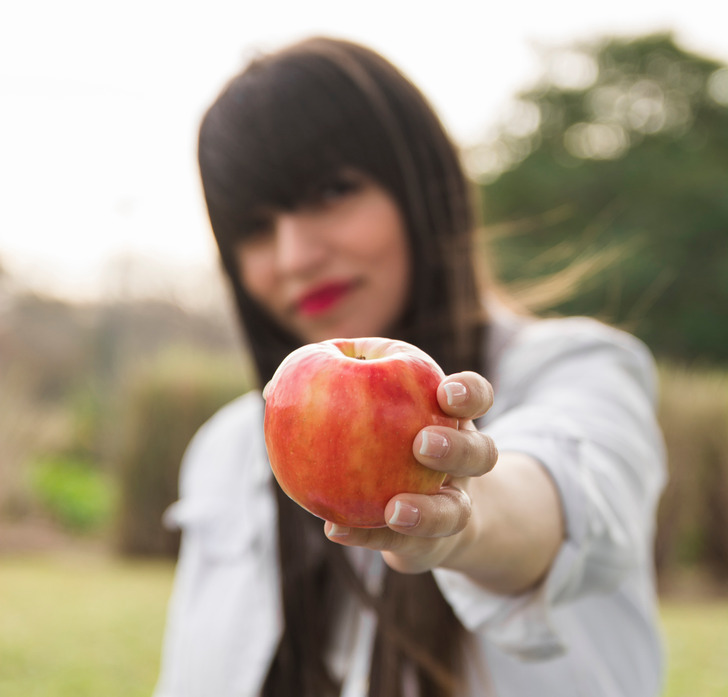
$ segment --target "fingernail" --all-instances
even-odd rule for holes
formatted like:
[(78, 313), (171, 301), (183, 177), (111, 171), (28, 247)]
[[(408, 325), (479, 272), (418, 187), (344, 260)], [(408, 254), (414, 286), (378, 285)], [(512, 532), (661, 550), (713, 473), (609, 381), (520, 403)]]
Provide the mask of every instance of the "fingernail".
[(458, 406), (464, 403), (467, 399), (468, 395), (468, 391), (465, 385), (457, 382), (446, 383), (444, 387), (447, 398), (447, 402), (449, 406)]
[(433, 458), (438, 458), (442, 457), (448, 452), (450, 444), (447, 438), (439, 433), (425, 430), (421, 431), (422, 437), (421, 447), (419, 451), (421, 455)]
[(388, 522), (389, 525), (401, 527), (413, 527), (419, 523), (420, 519), (420, 513), (419, 509), (409, 504), (403, 503), (399, 500), (395, 502), (395, 508), (393, 513)]
[(333, 523), (328, 533), (328, 538), (335, 537), (343, 537), (347, 536), (350, 532), (350, 528), (345, 526), (340, 525)]

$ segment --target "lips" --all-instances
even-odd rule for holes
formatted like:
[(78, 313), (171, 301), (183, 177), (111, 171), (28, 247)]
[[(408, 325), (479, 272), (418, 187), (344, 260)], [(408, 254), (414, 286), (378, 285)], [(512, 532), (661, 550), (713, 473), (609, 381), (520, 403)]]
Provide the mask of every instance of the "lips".
[(297, 301), (296, 306), (299, 313), (308, 317), (312, 317), (325, 313), (336, 305), (346, 296), (350, 293), (354, 286), (353, 282), (328, 282), (315, 287), (308, 291)]

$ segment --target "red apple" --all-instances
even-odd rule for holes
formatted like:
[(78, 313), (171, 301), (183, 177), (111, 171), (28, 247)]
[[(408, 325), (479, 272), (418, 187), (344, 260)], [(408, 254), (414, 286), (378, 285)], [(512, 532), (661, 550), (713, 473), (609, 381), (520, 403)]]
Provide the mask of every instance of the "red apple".
[(272, 470), (283, 491), (306, 510), (323, 519), (351, 527), (384, 527), (384, 507), (394, 495), (405, 492), (435, 494), (443, 484), (444, 474), (430, 469), (417, 462), (413, 454), (413, 439), (424, 426), (440, 425), (458, 428), (457, 419), (448, 416), (441, 410), (436, 397), (437, 388), (445, 373), (429, 355), (409, 343), (381, 338), (331, 339), (304, 346), (292, 352), (280, 365), (265, 390), (265, 439)]

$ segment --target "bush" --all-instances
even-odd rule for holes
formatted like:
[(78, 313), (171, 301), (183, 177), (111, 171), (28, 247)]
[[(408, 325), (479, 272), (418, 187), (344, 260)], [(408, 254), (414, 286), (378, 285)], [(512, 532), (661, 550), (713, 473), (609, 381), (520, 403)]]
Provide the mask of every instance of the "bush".
[(142, 369), (129, 382), (124, 401), (121, 418), (124, 436), (117, 462), (120, 490), (120, 501), (117, 525), (117, 540), (119, 551), (127, 555), (177, 556), (179, 536), (164, 529), (161, 522), (164, 510), (177, 499), (177, 485), (180, 461), (191, 438), (199, 427), (221, 406), (249, 389), (247, 372), (239, 360), (194, 352), (183, 353), (174, 350), (165, 353), (150, 365)]
[(665, 571), (681, 566), (704, 566), (718, 577), (728, 577), (728, 372), (711, 369), (690, 369), (673, 365), (662, 365), (660, 369), (661, 393), (659, 417), (666, 440), (670, 478), (660, 505), (656, 551), (658, 570)]
[(31, 488), (34, 495), (44, 510), (51, 514), (57, 521), (70, 530), (78, 532), (88, 532), (97, 530), (110, 521), (114, 506), (114, 492), (110, 480), (87, 462), (59, 457), (39, 460), (31, 466)]

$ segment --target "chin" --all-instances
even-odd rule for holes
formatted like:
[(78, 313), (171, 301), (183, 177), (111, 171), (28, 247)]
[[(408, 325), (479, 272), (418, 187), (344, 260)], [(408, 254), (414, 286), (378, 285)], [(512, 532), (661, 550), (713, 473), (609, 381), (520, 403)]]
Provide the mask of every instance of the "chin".
[(297, 333), (302, 340), (306, 343), (315, 343), (331, 339), (342, 338), (356, 338), (374, 336), (382, 336), (381, 332), (377, 331), (373, 331), (373, 327), (359, 323), (345, 322), (331, 323), (325, 326), (315, 327), (310, 327), (303, 329)]
[(381, 337), (393, 338), (392, 331), (392, 323), (389, 317), (364, 317), (352, 307), (347, 311), (340, 307), (341, 311), (328, 318), (322, 317), (319, 322), (300, 322), (294, 333), (305, 343), (315, 343), (331, 339), (342, 338)]
[(363, 330), (359, 331), (350, 328), (342, 327), (336, 327), (329, 330), (307, 333), (303, 338), (306, 343), (315, 343), (338, 338), (349, 339), (373, 336), (378, 336), (381, 334), (368, 332)]

